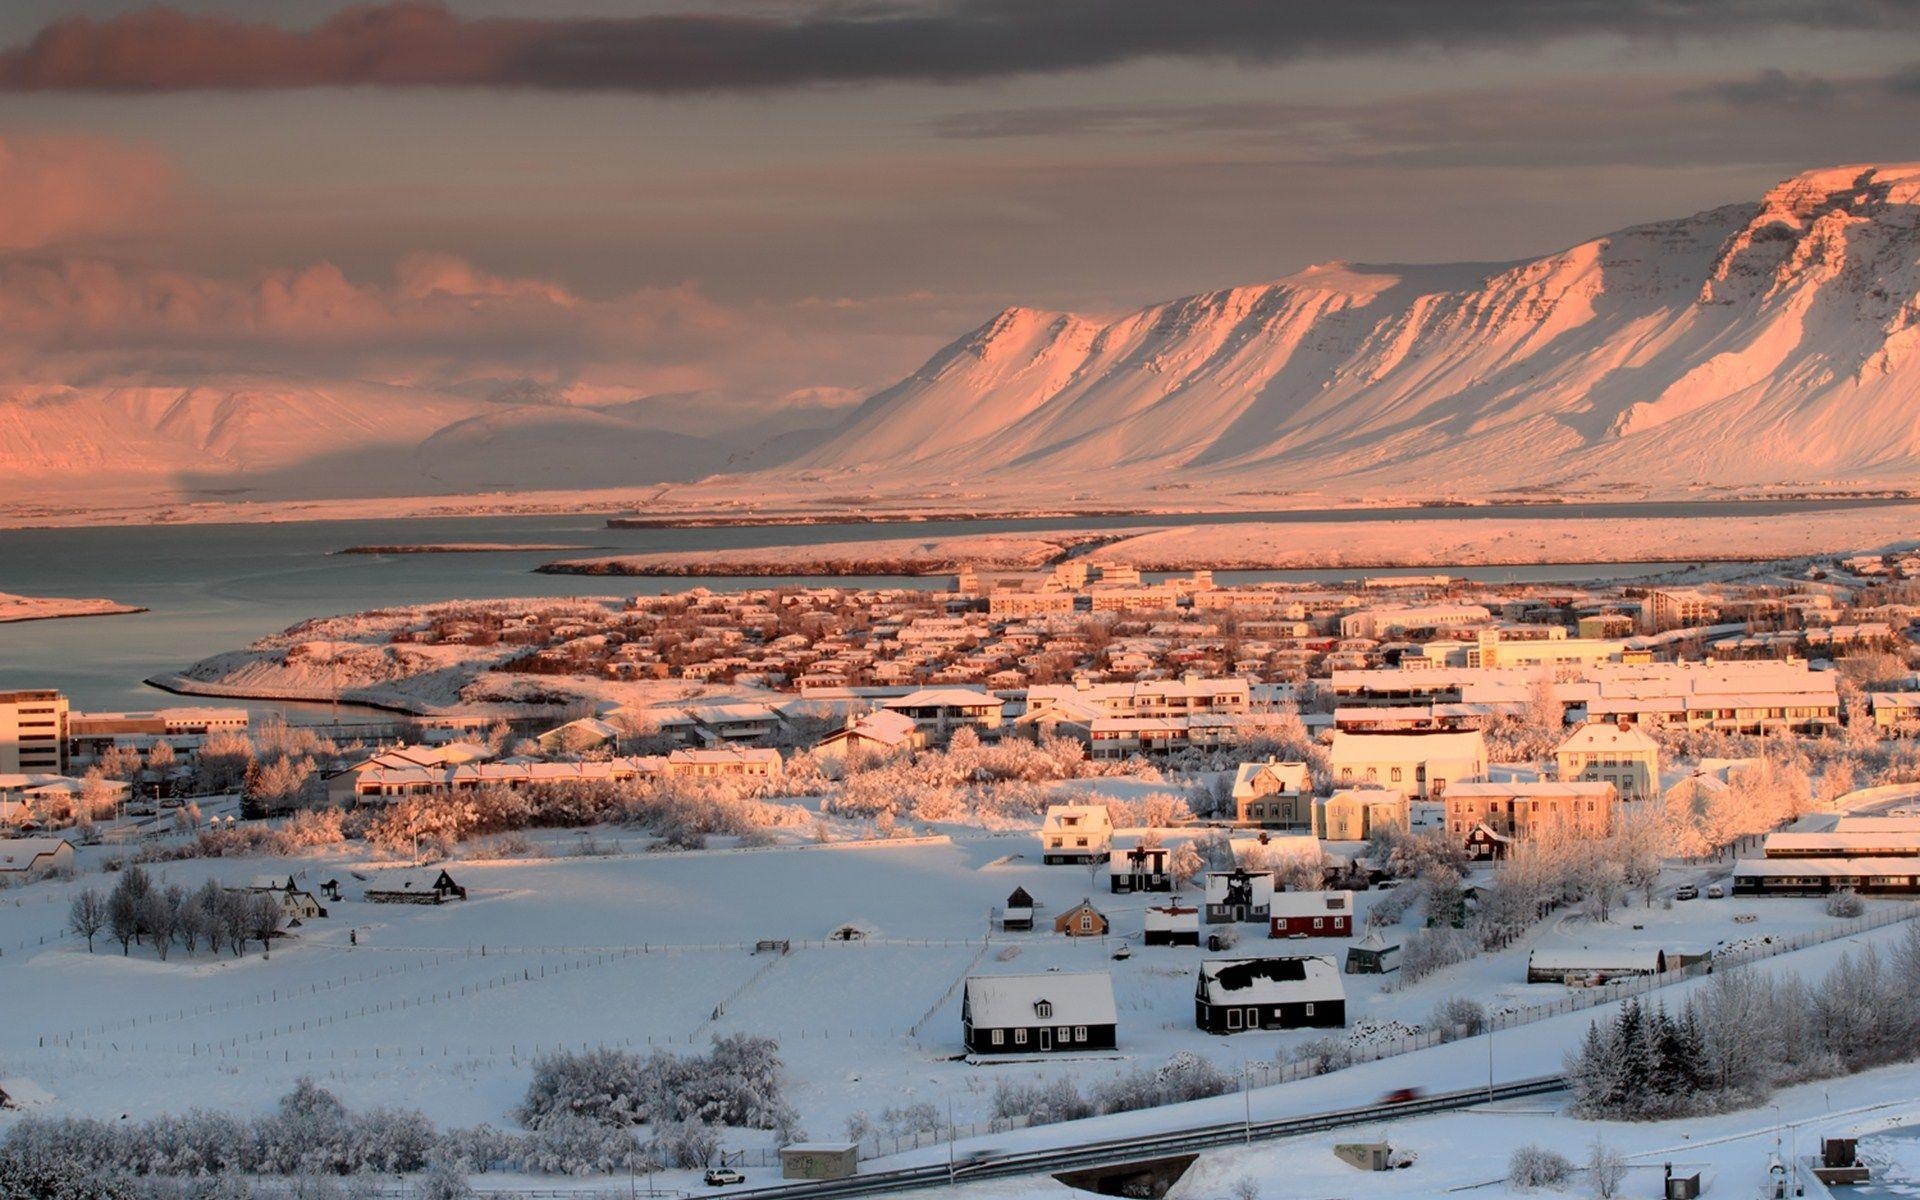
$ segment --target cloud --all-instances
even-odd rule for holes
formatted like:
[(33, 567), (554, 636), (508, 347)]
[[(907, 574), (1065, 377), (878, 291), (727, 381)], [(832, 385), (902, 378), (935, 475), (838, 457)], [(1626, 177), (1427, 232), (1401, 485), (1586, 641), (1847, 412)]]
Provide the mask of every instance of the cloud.
[(1823, 105), (1836, 98), (1840, 89), (1829, 79), (1805, 73), (1791, 73), (1775, 68), (1767, 68), (1748, 78), (1722, 81), (1684, 92), (1682, 98), (1707, 98), (1720, 100), (1735, 106)]
[(956, 82), (1097, 68), (1167, 57), (1270, 65), (1310, 55), (1438, 47), (1522, 46), (1565, 37), (1604, 35), (1668, 39), (1780, 30), (1910, 28), (1920, 0), (1580, 0), (1347, 0), (1338, 4), (1293, 4), (1260, 0), (903, 0), (607, 18), (465, 18), (430, 0), (345, 7), (315, 26), (304, 29), (156, 6), (102, 21), (78, 16), (49, 24), (25, 43), (0, 52), (0, 88), (18, 91), (258, 90), (323, 86), (480, 87), (626, 91), (657, 94), (786, 88), (819, 83)]
[(157, 209), (171, 182), (166, 164), (152, 152), (86, 136), (0, 136), (0, 250), (19, 251), (71, 240), (124, 232), (145, 222)]

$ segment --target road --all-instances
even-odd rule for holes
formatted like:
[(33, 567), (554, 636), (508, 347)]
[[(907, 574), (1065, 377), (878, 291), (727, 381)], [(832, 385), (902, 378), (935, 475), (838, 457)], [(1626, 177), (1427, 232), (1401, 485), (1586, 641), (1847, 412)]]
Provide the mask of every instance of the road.
[(863, 1174), (841, 1180), (800, 1182), (787, 1185), (717, 1193), (731, 1200), (812, 1200), (900, 1192), (969, 1181), (1113, 1166), (1261, 1140), (1271, 1140), (1394, 1118), (1465, 1109), (1487, 1102), (1548, 1094), (1564, 1090), (1564, 1077), (1549, 1076), (1495, 1086), (1433, 1095), (1395, 1104), (1382, 1104), (1270, 1121), (1227, 1123), (1130, 1138), (1108, 1140), (1002, 1155), (972, 1155), (958, 1162)]

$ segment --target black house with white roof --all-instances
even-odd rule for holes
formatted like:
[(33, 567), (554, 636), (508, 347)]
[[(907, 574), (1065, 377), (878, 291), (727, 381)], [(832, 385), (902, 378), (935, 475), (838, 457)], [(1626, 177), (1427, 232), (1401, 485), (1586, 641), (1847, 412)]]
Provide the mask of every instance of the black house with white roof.
[(965, 982), (962, 1011), (964, 1043), (969, 1054), (1027, 1054), (1114, 1048), (1117, 1043), (1117, 1011), (1109, 973), (1050, 973), (971, 976)]
[(1217, 1035), (1242, 1031), (1345, 1026), (1345, 996), (1342, 975), (1331, 959), (1316, 956), (1203, 960), (1196, 987), (1196, 1027)]

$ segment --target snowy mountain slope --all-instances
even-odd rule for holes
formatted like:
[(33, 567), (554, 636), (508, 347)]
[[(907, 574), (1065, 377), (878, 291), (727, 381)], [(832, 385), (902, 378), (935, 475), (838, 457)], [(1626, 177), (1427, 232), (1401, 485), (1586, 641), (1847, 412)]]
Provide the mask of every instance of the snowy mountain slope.
[(1110, 321), (1019, 308), (1006, 310), (855, 411), (832, 437), (795, 461), (798, 467), (953, 480), (1073, 475), (1286, 487), (1321, 486), (1479, 493), (1562, 482), (1683, 489), (1697, 482), (1736, 484), (1894, 481), (1920, 469), (1920, 165), (1844, 167), (1807, 173), (1773, 188), (1761, 200), (1619, 231), (1535, 260), (1496, 266), (1317, 266), (1270, 284), (1233, 288), (1160, 304)]
[(515, 404), (360, 382), (234, 377), (195, 387), (47, 388), (0, 397), (0, 463), (10, 498), (146, 498), (157, 495), (294, 497), (444, 493), (486, 490), (608, 486), (690, 478), (723, 467), (730, 447), (711, 440), (660, 429), (644, 406), (622, 405), (591, 409), (552, 404)]

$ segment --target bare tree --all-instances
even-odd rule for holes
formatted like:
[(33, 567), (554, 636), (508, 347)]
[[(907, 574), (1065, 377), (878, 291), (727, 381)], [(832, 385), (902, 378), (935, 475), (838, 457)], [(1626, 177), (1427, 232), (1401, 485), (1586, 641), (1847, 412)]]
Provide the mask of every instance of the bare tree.
[(248, 935), (262, 944), (264, 957), (270, 958), (271, 939), (279, 933), (283, 924), (284, 912), (281, 902), (277, 895), (263, 892), (254, 894), (246, 899), (246, 927)]
[(1596, 1200), (1611, 1200), (1618, 1195), (1627, 1169), (1626, 1161), (1617, 1149), (1597, 1140), (1593, 1144), (1587, 1166), (1589, 1181)]
[(93, 939), (108, 923), (108, 902), (98, 889), (89, 887), (81, 890), (72, 899), (69, 914), (69, 930), (86, 938), (89, 954), (93, 951)]

